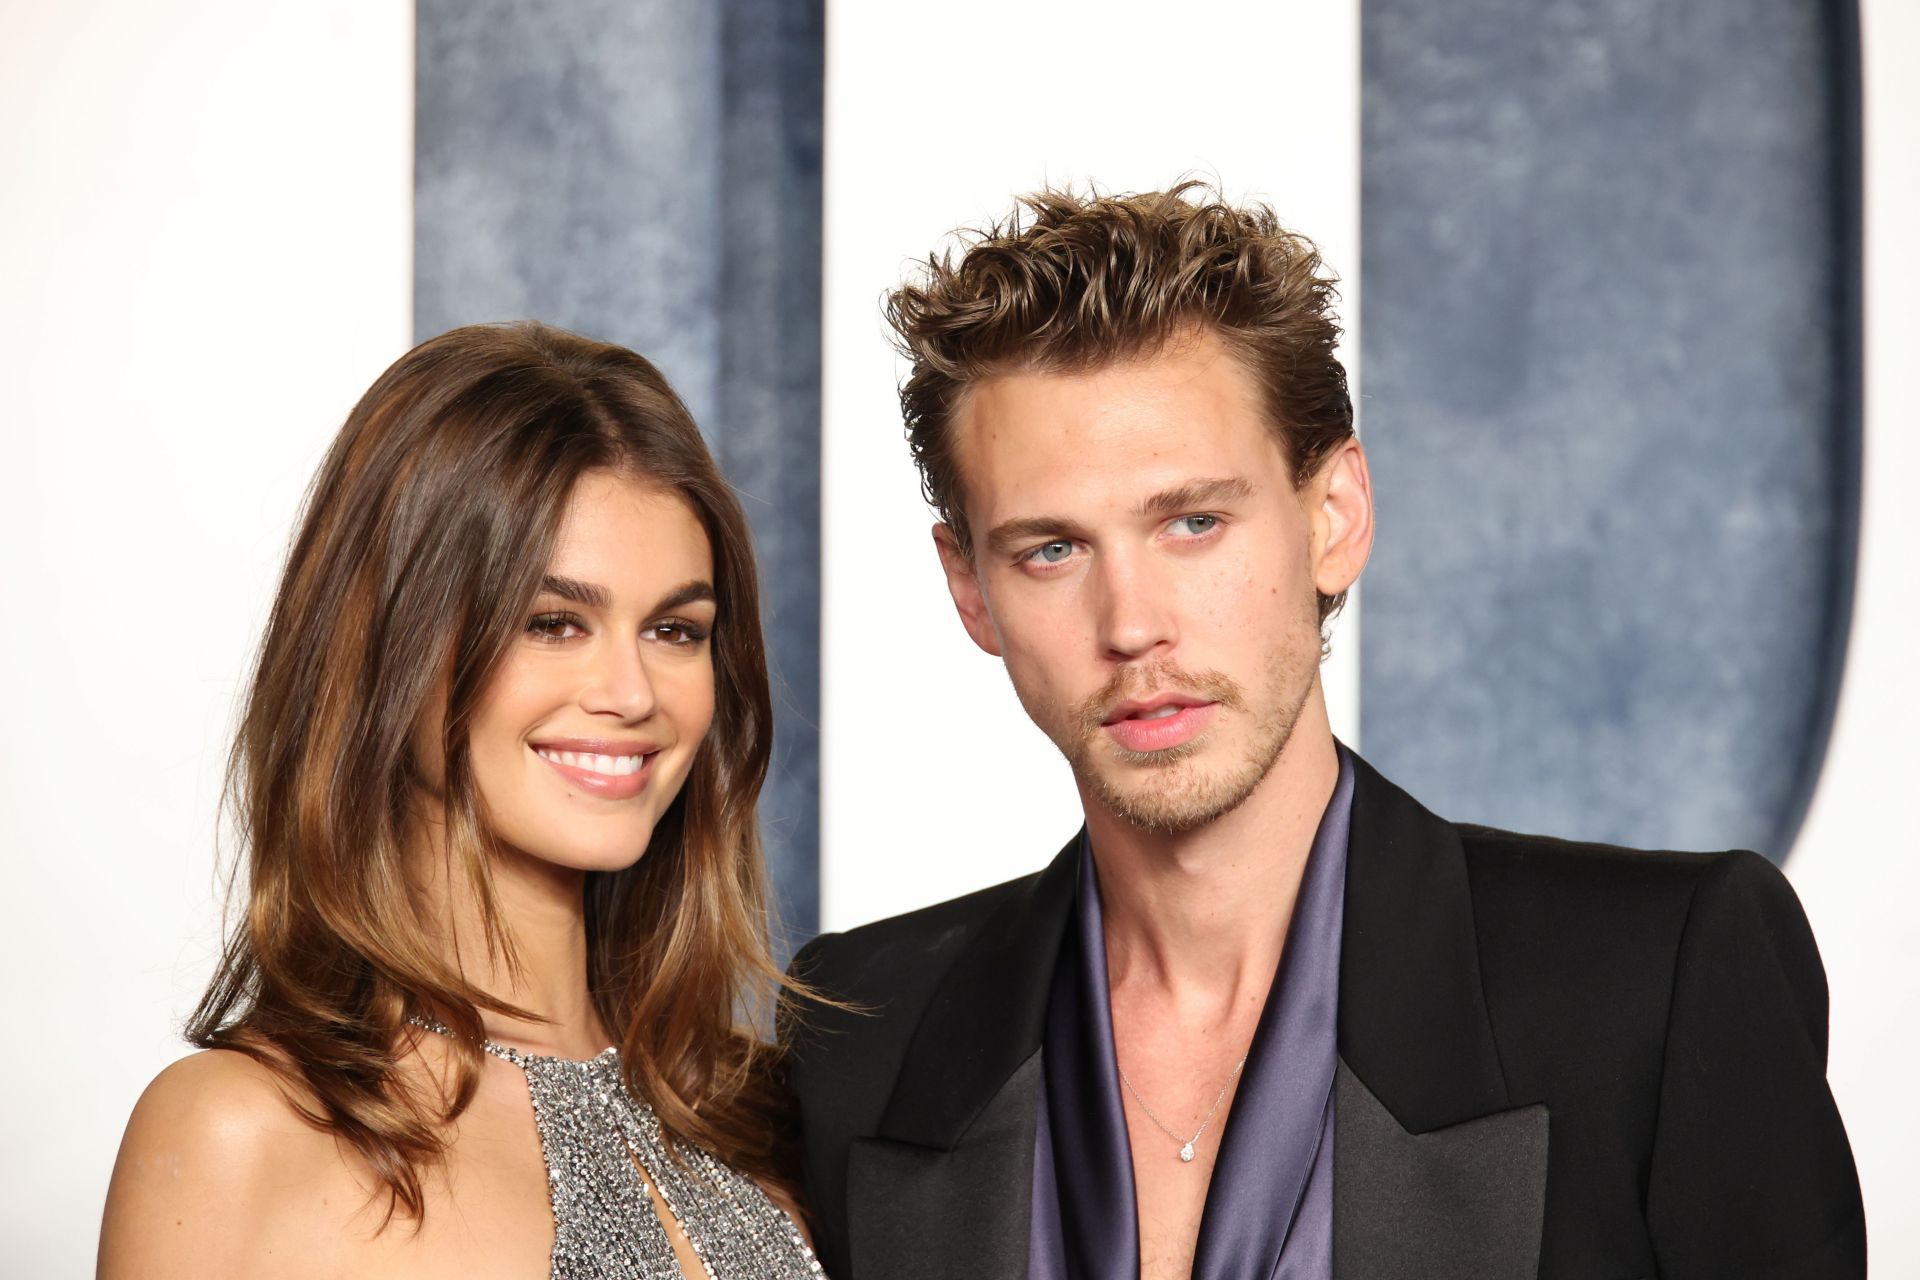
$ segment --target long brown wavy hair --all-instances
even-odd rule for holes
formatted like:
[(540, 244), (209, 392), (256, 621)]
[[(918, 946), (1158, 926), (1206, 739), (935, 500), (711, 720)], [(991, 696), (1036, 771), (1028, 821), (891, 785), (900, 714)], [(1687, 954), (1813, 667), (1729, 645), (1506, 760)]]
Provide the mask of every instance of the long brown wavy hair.
[[(661, 484), (692, 504), (710, 540), (716, 569), (715, 717), (683, 787), (630, 869), (587, 875), (588, 986), (603, 1022), (617, 1034), (630, 1087), (653, 1106), (670, 1138), (702, 1146), (737, 1169), (791, 1188), (776, 1053), (764, 1029), (785, 981), (769, 955), (767, 897), (755, 806), (769, 762), (772, 726), (755, 569), (746, 519), (683, 404), (652, 364), (630, 351), (533, 323), (459, 328), (422, 344), (387, 369), (351, 412), (315, 478), (275, 601), (229, 763), (228, 797), (243, 844), (245, 909), (185, 1033), (198, 1046), (243, 1051), (287, 1079), (305, 1117), (352, 1146), (391, 1193), (388, 1214), (422, 1215), (422, 1172), (444, 1154), (448, 1125), (470, 1102), (479, 1077), (482, 1010), (527, 1016), (476, 989), (432, 937), (443, 936), (408, 870), (410, 811), (443, 802), (453, 870), (477, 896), (490, 947), (513, 957), (491, 887), (488, 830), (468, 759), (467, 726), (536, 595), (576, 481), (604, 469)], [(425, 1089), (401, 1073), (417, 1013), (445, 1021), (458, 1047), (452, 1090)], [(443, 796), (427, 802), (412, 752), (417, 726), (445, 687)]]

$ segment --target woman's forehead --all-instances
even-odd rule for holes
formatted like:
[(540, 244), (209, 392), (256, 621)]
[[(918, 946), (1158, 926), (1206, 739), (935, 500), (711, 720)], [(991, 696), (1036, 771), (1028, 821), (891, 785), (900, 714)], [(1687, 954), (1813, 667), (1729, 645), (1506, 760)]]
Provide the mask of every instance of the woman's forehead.
[(712, 581), (714, 555), (703, 523), (688, 497), (651, 479), (598, 471), (583, 476), (570, 495), (549, 562), (549, 574), (605, 588), (615, 598), (649, 596), (694, 579)]

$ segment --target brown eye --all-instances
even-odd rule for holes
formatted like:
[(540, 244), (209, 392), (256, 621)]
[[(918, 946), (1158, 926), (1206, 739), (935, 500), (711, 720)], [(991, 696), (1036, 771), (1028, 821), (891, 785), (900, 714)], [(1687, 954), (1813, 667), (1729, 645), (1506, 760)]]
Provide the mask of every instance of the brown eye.
[(652, 628), (653, 634), (666, 644), (676, 647), (686, 647), (697, 646), (709, 638), (709, 631), (690, 622), (670, 621), (657, 624)]
[(545, 642), (556, 642), (572, 638), (576, 635), (584, 634), (584, 629), (577, 617), (564, 613), (548, 613), (534, 616), (527, 624), (526, 631), (536, 639)]

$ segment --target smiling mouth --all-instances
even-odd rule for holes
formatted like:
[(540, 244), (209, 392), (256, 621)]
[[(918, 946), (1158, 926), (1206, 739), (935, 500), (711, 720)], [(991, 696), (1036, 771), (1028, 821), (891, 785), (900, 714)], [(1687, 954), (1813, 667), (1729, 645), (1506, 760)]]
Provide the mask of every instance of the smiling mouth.
[(613, 747), (614, 751), (569, 750), (555, 744), (528, 744), (529, 749), (543, 761), (572, 792), (606, 801), (623, 801), (637, 798), (648, 791), (652, 777), (652, 766), (665, 744), (590, 741), (575, 742), (575, 747)]
[(535, 753), (553, 765), (594, 773), (612, 778), (634, 775), (641, 771), (653, 753), (613, 755), (555, 750), (535, 746)]

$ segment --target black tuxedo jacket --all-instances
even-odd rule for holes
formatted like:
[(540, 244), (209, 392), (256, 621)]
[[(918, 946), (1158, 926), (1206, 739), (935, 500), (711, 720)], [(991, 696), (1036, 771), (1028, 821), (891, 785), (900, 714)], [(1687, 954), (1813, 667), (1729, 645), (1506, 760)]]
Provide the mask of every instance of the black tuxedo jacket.
[[(1850, 1147), (1824, 1079), (1828, 1002), (1823, 969), (1805, 918), (1783, 876), (1758, 856), (1631, 852), (1445, 823), (1356, 759), (1340, 982), (1335, 1145), (1335, 1278), (1433, 1280), (1858, 1277), (1866, 1274), (1863, 1213)], [(823, 1264), (835, 1280), (976, 1280), (1025, 1276), (1042, 1031), (1051, 975), (1075, 899), (1073, 844), (1042, 873), (808, 945), (794, 969), (824, 993), (865, 1009), (808, 1008), (790, 1030), (807, 1192)]]

